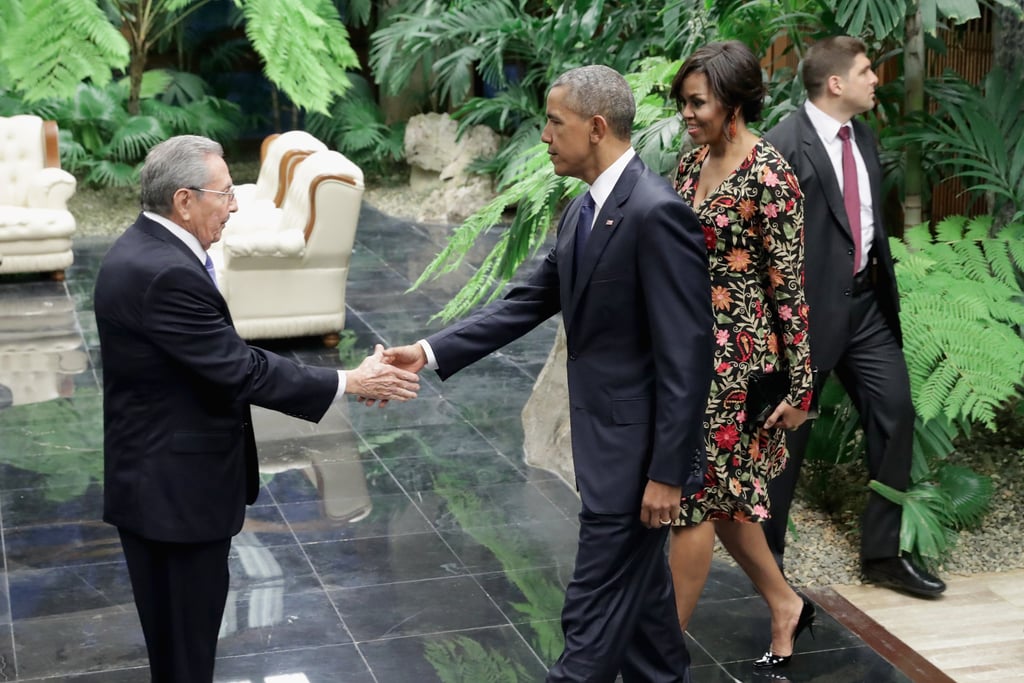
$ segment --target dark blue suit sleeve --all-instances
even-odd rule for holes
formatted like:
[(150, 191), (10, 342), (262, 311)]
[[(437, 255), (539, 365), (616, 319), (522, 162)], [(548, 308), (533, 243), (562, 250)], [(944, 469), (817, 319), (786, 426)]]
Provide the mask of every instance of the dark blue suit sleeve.
[(713, 354), (713, 321), (706, 247), (697, 217), (677, 196), (675, 201), (666, 201), (655, 204), (644, 219), (644, 237), (638, 246), (641, 284), (646, 297), (656, 377), (653, 450), (648, 475), (651, 480), (683, 486), (685, 494), (697, 490), (703, 480), (706, 458), (703, 423), (712, 374)]

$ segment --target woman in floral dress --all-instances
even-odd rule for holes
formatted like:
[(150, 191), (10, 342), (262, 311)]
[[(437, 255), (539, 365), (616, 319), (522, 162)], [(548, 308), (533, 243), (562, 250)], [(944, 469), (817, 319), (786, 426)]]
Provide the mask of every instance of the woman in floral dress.
[[(798, 428), (807, 417), (813, 382), (807, 336), (808, 309), (803, 292), (803, 200), (796, 178), (781, 155), (746, 126), (760, 117), (764, 90), (759, 62), (744, 44), (733, 41), (706, 45), (687, 59), (673, 81), (672, 90), (695, 149), (681, 159), (675, 189), (695, 210), (703, 226), (709, 257), (716, 339), (715, 368), (705, 420), (709, 464), (703, 490), (681, 500), (681, 510), (671, 536), (670, 557), (680, 625), (685, 629), (708, 575), (716, 533), (768, 602), (772, 615), (771, 650), (754, 665), (766, 669), (787, 664), (797, 635), (813, 621), (814, 607), (789, 586), (771, 554), (759, 523), (769, 517), (768, 482), (786, 465), (785, 430)], [(748, 383), (752, 372), (789, 372), (790, 392), (760, 426), (744, 411)]]

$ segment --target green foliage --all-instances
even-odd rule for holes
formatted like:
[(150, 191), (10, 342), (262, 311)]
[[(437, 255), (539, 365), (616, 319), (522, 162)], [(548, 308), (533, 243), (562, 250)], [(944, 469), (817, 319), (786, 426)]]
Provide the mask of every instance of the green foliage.
[(111, 81), (111, 70), (123, 67), (129, 61), (128, 45), (97, 3), (90, 0), (6, 0), (0, 10), (0, 74), (6, 71), (5, 85), (19, 92), (26, 102), (32, 103), (54, 96), (71, 97), (80, 83), (87, 80), (101, 86)]
[[(24, 102), (73, 97), (79, 84), (85, 82), (102, 88), (111, 80), (111, 70), (141, 74), (149, 51), (183, 27), (192, 14), (211, 0), (8, 0), (0, 5), (0, 77)], [(299, 107), (325, 113), (333, 99), (349, 87), (346, 69), (360, 66), (357, 56), (350, 46), (348, 35), (332, 0), (233, 0), (244, 16), (247, 36), (264, 62), (265, 74)], [(350, 4), (351, 15), (356, 22), (368, 20), (370, 4), (364, 0)], [(134, 53), (127, 38), (134, 38)], [(228, 58), (223, 52), (217, 58)]]
[(893, 252), (898, 261), (897, 276), (900, 286), (905, 349), (916, 408), (924, 421), (943, 416), (953, 422), (980, 422), (993, 428), (996, 410), (1020, 392), (1020, 380), (1024, 373), (1024, 345), (1019, 332), (1024, 322), (1024, 298), (1017, 274), (1024, 261), (1024, 251), (1018, 238), (1024, 226), (1012, 225), (990, 238), (991, 217), (968, 222), (964, 217), (953, 217), (938, 224), (934, 238), (926, 224), (908, 230), (905, 244), (892, 239)]
[(377, 104), (373, 90), (368, 82), (358, 74), (348, 74), (354, 86), (333, 103), (328, 114), (313, 113), (305, 119), (308, 131), (336, 148), (365, 170), (382, 172), (404, 157), (404, 122), (388, 126), (380, 108)]
[(891, 144), (896, 147), (917, 143), (927, 150), (934, 166), (964, 180), (967, 189), (980, 199), (991, 196), (997, 215), (1005, 206), (1012, 222), (1024, 218), (1024, 100), (1024, 78), (1019, 74), (1009, 74), (995, 68), (986, 78), (981, 89), (971, 85), (955, 74), (947, 73), (938, 98), (938, 112), (912, 120), (905, 133), (892, 136)]
[(334, 97), (343, 93), (350, 86), (346, 69), (359, 68), (359, 60), (349, 43), (348, 34), (331, 0), (291, 0), (287, 3), (276, 0), (234, 0), (241, 7), (246, 20), (246, 33), (258, 54), (263, 58), (266, 75), (298, 105), (312, 111), (326, 113)]
[[(904, 350), (917, 415), (911, 473), (912, 486), (904, 493), (872, 480), (870, 488), (903, 507), (901, 549), (932, 565), (944, 556), (955, 539), (955, 531), (979, 523), (992, 496), (992, 483), (988, 478), (947, 462), (958, 434), (967, 434), (976, 422), (994, 429), (996, 412), (1020, 396), (1024, 366), (1024, 342), (1019, 334), (1024, 323), (1024, 296), (1019, 275), (1024, 267), (1023, 225), (1010, 225), (992, 234), (993, 219), (953, 217), (938, 224), (932, 232), (926, 223), (906, 231), (905, 241), (891, 240), (900, 292)], [(821, 395), (819, 420), (810, 438), (809, 458), (848, 461), (858, 450), (859, 417), (832, 379)]]
[(830, 375), (818, 398), (818, 408), (819, 412), (810, 435), (807, 450), (807, 459), (834, 463), (848, 462), (858, 457), (863, 448), (862, 437), (859, 428), (859, 416), (852, 403), (835, 376)]
[(873, 490), (887, 499), (902, 506), (903, 510), (900, 538), (900, 547), (925, 564), (936, 565), (956, 539), (955, 530), (976, 525), (983, 517), (991, 498), (993, 489), (991, 480), (966, 468), (943, 464), (937, 472), (937, 483), (920, 483), (903, 492), (874, 481), (869, 484)]
[[(852, 35), (863, 35), (869, 31), (878, 39), (883, 39), (896, 32), (901, 25), (907, 10), (907, 0), (833, 0), (832, 4), (837, 23), (842, 26)], [(924, 0), (926, 4), (930, 0)]]
[(518, 207), (511, 225), (506, 229), (469, 281), (438, 315), (446, 320), (462, 316), (482, 299), (492, 300), (500, 293), (500, 288), (531, 253), (535, 253), (545, 241), (552, 220), (560, 202), (579, 191), (580, 181), (555, 176), (545, 152), (546, 146), (540, 143), (514, 160), (507, 188), (486, 206), (470, 217), (454, 231), (447, 245), (428, 266), (413, 285), (413, 289), (437, 276), (454, 271), (463, 261), (476, 240), (500, 222), (506, 209), (512, 206)]
[[(146, 153), (153, 145), (176, 134), (199, 134), (224, 141), (233, 137), (240, 121), (240, 111), (231, 103), (205, 94), (205, 85), (190, 75), (184, 80), (188, 88), (176, 87), (183, 80), (178, 72), (155, 70), (144, 74), (140, 115), (132, 115), (127, 112), (128, 84), (126, 79), (100, 87), (83, 83), (78, 86), (71, 98), (43, 100), (29, 105), (10, 95), (0, 98), (0, 115), (29, 112), (56, 121), (60, 130), (61, 165), (87, 184), (97, 186), (130, 187), (137, 183), (137, 174)], [(166, 104), (164, 97), (174, 98), (179, 104)]]

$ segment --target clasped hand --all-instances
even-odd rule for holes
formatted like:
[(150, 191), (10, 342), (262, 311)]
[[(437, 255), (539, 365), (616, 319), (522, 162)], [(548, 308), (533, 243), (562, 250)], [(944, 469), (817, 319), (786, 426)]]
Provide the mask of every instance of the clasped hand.
[(404, 401), (415, 398), (420, 387), (417, 374), (399, 365), (387, 362), (383, 345), (377, 344), (373, 354), (362, 361), (358, 367), (346, 373), (346, 393), (356, 394), (359, 401), (371, 405), (379, 401), (382, 408), (390, 401)]

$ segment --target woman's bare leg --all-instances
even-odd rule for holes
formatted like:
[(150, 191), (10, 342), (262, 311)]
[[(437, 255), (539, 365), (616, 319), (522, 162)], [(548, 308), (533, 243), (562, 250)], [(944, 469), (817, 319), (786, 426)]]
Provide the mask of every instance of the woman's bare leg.
[(793, 651), (792, 638), (803, 607), (803, 600), (789, 585), (774, 559), (760, 525), (755, 523), (728, 521), (714, 521), (716, 531), (725, 548), (741, 567), (767, 602), (771, 611), (771, 650), (774, 655), (789, 656)]
[(714, 544), (715, 528), (712, 523), (704, 522), (695, 526), (681, 527), (673, 527), (669, 545), (669, 560), (672, 576), (677, 612), (681, 629), (686, 632), (691, 617), (709, 574)]

